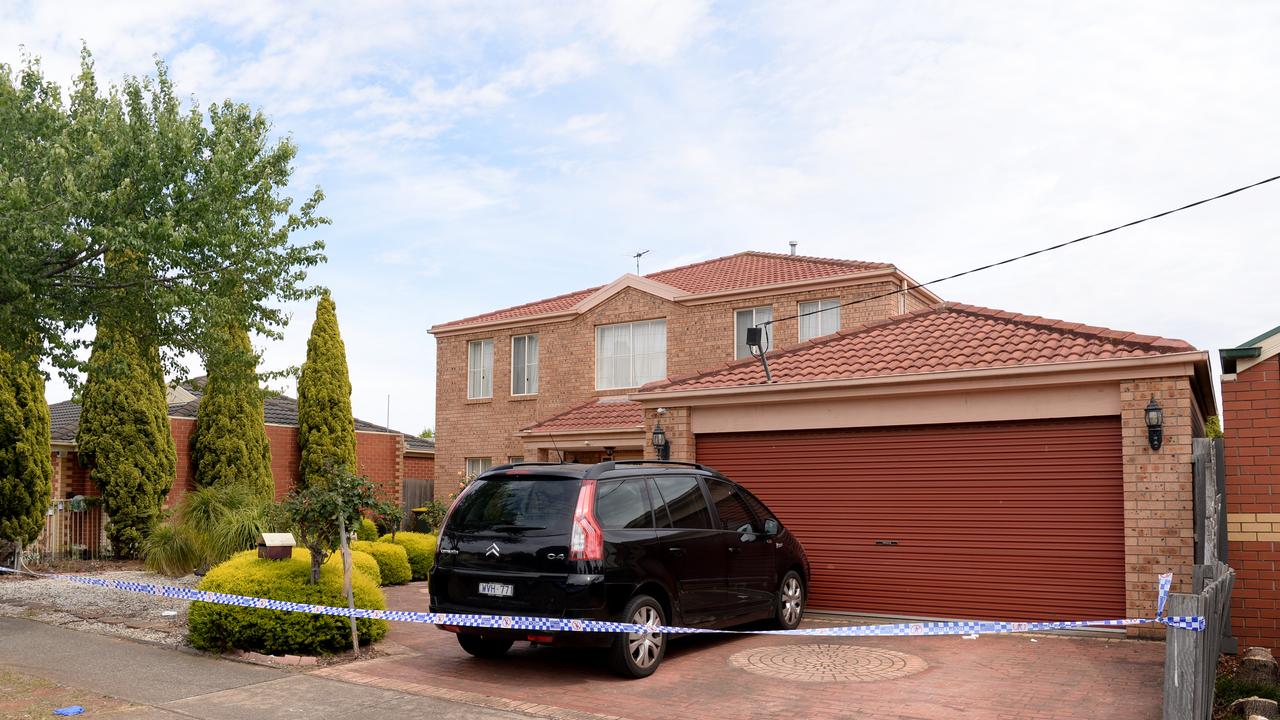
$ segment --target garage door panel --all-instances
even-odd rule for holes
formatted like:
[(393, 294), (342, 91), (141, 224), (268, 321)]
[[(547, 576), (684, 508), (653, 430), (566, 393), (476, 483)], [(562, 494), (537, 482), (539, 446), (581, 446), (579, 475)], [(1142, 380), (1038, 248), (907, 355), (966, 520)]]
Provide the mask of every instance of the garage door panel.
[[(1118, 618), (1124, 613), (1124, 535), (1121, 437), (1118, 417), (1080, 420), (885, 429), (706, 435), (697, 437), (697, 458), (753, 490), (804, 543), (814, 570), (810, 601), (813, 608), (884, 614), (1019, 620)], [(896, 540), (898, 545), (877, 545), (876, 540)]]

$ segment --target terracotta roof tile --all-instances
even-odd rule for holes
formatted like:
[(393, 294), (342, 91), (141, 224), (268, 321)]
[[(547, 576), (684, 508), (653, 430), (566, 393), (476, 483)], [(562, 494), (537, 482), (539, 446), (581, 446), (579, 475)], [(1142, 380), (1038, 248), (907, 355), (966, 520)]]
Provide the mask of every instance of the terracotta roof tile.
[[(691, 295), (762, 286), (792, 281), (813, 280), (891, 268), (890, 264), (750, 251), (647, 274), (643, 277), (677, 288)], [(569, 310), (603, 286), (592, 288), (444, 323), (435, 326), (442, 329), (480, 323), (530, 317)]]
[[(946, 304), (863, 325), (768, 354), (773, 382), (784, 383), (885, 376), (1149, 356), (1195, 350), (1186, 341), (1161, 338), (959, 304)], [(682, 379), (660, 381), (646, 385), (642, 391), (688, 390), (762, 384), (765, 376), (758, 360), (751, 358)]]
[(595, 399), (527, 427), (522, 431), (532, 433), (541, 433), (583, 430), (631, 429), (643, 426), (644, 419), (642, 406), (637, 402), (630, 401), (621, 396), (613, 396)]

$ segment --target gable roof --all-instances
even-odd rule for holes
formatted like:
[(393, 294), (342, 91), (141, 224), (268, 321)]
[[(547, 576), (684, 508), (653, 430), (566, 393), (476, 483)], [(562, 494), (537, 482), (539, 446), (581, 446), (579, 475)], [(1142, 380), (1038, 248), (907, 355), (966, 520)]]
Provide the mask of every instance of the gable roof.
[[(751, 251), (740, 253), (647, 274), (643, 276), (626, 275), (613, 283), (448, 322), (433, 326), (432, 332), (477, 324), (506, 321), (580, 310), (579, 305), (589, 301), (598, 292), (622, 287), (630, 284), (652, 292), (654, 282), (675, 291), (661, 294), (672, 297), (698, 295), (768, 286), (783, 283), (819, 280), (894, 269), (892, 264)], [(639, 283), (624, 282), (628, 277), (637, 279)]]
[(611, 396), (593, 399), (583, 404), (524, 428), (521, 432), (532, 434), (594, 430), (629, 430), (642, 427), (644, 423), (643, 406), (638, 402), (630, 401), (624, 396)]
[[(1150, 356), (1195, 351), (1194, 347), (1183, 341), (967, 305), (949, 303), (859, 326), (767, 354), (774, 384), (888, 376)], [(640, 392), (692, 390), (765, 384), (765, 374), (758, 359), (750, 358), (696, 374), (649, 383)]]

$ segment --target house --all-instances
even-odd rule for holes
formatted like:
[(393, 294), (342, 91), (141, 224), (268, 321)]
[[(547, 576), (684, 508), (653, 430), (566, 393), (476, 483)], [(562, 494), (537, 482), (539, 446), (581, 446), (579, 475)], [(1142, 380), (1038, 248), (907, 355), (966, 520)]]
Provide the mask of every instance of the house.
[[(1158, 574), (1173, 571), (1176, 591), (1189, 588), (1194, 546), (1191, 443), (1215, 408), (1207, 354), (1177, 340), (958, 304), (911, 290), (859, 304), (846, 304), (912, 284), (892, 265), (749, 253), (680, 268), (434, 327), (439, 343), (437, 377), (438, 486), (507, 456), (597, 459), (601, 450), (656, 457), (650, 439), (660, 423), (675, 460), (706, 463), (757, 493), (806, 544), (813, 568), (810, 604), (815, 609), (880, 616), (1020, 620), (1155, 617)], [(532, 401), (507, 392), (508, 356), (521, 357), (517, 338), (533, 336), (541, 346), (539, 383), (555, 393)], [(739, 349), (745, 325), (774, 317), (769, 382), (760, 361)], [(1153, 403), (1162, 410), (1163, 445), (1149, 443), (1145, 409)], [(786, 318), (816, 309), (817, 327)], [(663, 320), (664, 336), (642, 324)], [(618, 332), (629, 333), (630, 343), (614, 342)], [(631, 350), (615, 366), (618, 347)], [(756, 273), (733, 271), (748, 262)]]
[[(691, 372), (747, 356), (745, 328), (776, 317), (768, 340), (781, 346), (938, 302), (939, 298), (923, 288), (889, 296), (914, 282), (893, 265), (757, 252), (747, 252), (639, 276), (627, 273), (610, 284), (432, 326), (437, 342), (436, 436), (439, 440), (435, 496), (444, 499), (457, 490), (458, 481), (496, 463), (561, 457), (584, 462), (641, 457), (644, 446), (642, 409), (626, 395), (649, 381)], [(780, 319), (798, 312), (821, 311), (800, 321)], [(837, 305), (876, 296), (876, 300), (842, 308)]]
[[(434, 441), (403, 433), (356, 418), (357, 473), (366, 476), (381, 487), (385, 497), (401, 499), (403, 483), (406, 479), (434, 477)], [(58, 499), (81, 495), (92, 497), (98, 495), (86, 469), (79, 465), (76, 450), (76, 438), (81, 408), (74, 400), (50, 404), (53, 465), (52, 497)], [(283, 395), (272, 395), (264, 398), (264, 419), (272, 458), (271, 463), (277, 498), (281, 498), (297, 485), (299, 474), (297, 400)], [(170, 505), (195, 486), (190, 451), (202, 383), (199, 378), (168, 391), (169, 421), (177, 452), (177, 471), (174, 485), (165, 502)]]
[(1222, 368), (1223, 431), (1225, 448), (1228, 561), (1237, 573), (1231, 608), (1232, 631), (1242, 647), (1262, 646), (1280, 654), (1280, 475), (1280, 326), (1236, 347), (1219, 350)]

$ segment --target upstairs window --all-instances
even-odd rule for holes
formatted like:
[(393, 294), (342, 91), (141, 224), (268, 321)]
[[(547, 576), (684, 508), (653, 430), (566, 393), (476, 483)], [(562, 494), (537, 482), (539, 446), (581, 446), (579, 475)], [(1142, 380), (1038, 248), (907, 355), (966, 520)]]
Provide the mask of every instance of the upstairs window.
[(468, 399), (492, 398), (493, 347), (494, 343), (492, 339), (469, 341), (468, 348), (468, 371), (467, 394)]
[(598, 326), (596, 330), (596, 389), (608, 389), (636, 387), (666, 377), (666, 320), (651, 320), (638, 322)]
[(799, 341), (805, 341), (814, 338), (835, 333), (839, 328), (839, 299), (824, 299), (816, 301), (799, 303)]
[[(736, 343), (735, 358), (742, 359), (751, 356), (751, 351), (746, 342), (747, 329), (772, 320), (772, 306), (763, 306), (754, 308), (740, 309), (735, 312), (735, 329)], [(767, 351), (770, 345), (767, 334), (762, 334), (763, 349)]]
[(492, 466), (492, 460), (488, 457), (470, 457), (466, 459), (466, 479), (473, 479), (487, 470)]
[(538, 393), (538, 378), (539, 336), (534, 334), (516, 336), (512, 337), (512, 395), (531, 395)]

